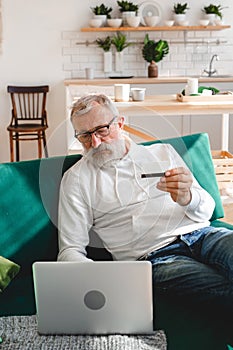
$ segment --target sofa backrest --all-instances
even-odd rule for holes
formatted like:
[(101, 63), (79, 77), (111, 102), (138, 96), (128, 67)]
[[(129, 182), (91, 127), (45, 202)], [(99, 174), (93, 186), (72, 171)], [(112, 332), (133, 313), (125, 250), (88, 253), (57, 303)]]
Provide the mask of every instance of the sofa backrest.
[(80, 159), (80, 155), (65, 157), (58, 157), (0, 164), (0, 211), (1, 215), (0, 220), (0, 255), (18, 263), (21, 267), (19, 274), (13, 280), (0, 296), (0, 315), (12, 315), (35, 314), (35, 309), (32, 275), (32, 263), (41, 260), (56, 260), (58, 251), (57, 228), (57, 213), (59, 189), (61, 179), (64, 172), (66, 170)]
[[(59, 188), (61, 179), (64, 172), (81, 158), (80, 154), (64, 157), (57, 157), (10, 163), (0, 164), (0, 211), (1, 215), (0, 222), (0, 255), (12, 260), (21, 266), (20, 272), (0, 296), (0, 315), (7, 314), (34, 314), (35, 310), (31, 266), (34, 261), (45, 260), (56, 260), (58, 251), (57, 236), (57, 215)], [(172, 144), (185, 160), (202, 186), (215, 198), (216, 206), (212, 219), (216, 219), (223, 216), (223, 211), (210, 152), (208, 134), (197, 134), (154, 142), (164, 142)], [(104, 255), (104, 250), (96, 248), (89, 248), (89, 254), (97, 260), (110, 257)], [(153, 142), (145, 143), (147, 146)]]

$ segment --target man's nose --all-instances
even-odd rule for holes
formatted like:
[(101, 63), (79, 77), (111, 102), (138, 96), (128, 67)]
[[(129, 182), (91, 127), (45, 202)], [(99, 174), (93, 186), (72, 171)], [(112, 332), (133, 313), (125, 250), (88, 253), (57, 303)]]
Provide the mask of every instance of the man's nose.
[(93, 134), (92, 132), (91, 136), (92, 138), (91, 143), (93, 148), (96, 148), (102, 143), (101, 138), (97, 137), (94, 132)]

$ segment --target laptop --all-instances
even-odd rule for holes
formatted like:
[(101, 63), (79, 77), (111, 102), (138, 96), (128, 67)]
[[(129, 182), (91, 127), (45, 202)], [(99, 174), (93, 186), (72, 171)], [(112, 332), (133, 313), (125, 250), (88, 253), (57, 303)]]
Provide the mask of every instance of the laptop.
[(42, 334), (149, 334), (153, 333), (152, 276), (152, 270), (151, 263), (147, 261), (122, 261), (118, 262), (114, 261), (101, 261), (96, 262), (35, 262), (33, 265), (33, 276), (37, 316), (38, 332)]

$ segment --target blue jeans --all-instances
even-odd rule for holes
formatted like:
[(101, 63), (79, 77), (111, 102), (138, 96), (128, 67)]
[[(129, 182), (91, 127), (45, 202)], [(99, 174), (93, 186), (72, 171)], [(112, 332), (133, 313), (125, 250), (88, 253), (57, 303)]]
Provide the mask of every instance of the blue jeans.
[(233, 231), (223, 228), (216, 228), (209, 226), (178, 237), (176, 241), (164, 247), (149, 254), (147, 260), (151, 261), (153, 268), (153, 283), (155, 291), (159, 293), (180, 297), (187, 297), (197, 301), (208, 301), (217, 299), (226, 306), (233, 308)]

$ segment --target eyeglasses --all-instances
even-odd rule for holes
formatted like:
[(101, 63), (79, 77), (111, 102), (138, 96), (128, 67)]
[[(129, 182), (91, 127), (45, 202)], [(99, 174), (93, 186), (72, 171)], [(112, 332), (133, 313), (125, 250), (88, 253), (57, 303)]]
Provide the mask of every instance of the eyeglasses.
[(96, 137), (101, 138), (108, 136), (110, 133), (110, 127), (114, 121), (117, 117), (115, 115), (114, 118), (106, 125), (96, 127), (93, 131), (89, 131), (81, 133), (78, 133), (75, 129), (75, 138), (76, 138), (82, 143), (87, 143), (91, 142), (92, 136), (93, 133)]

